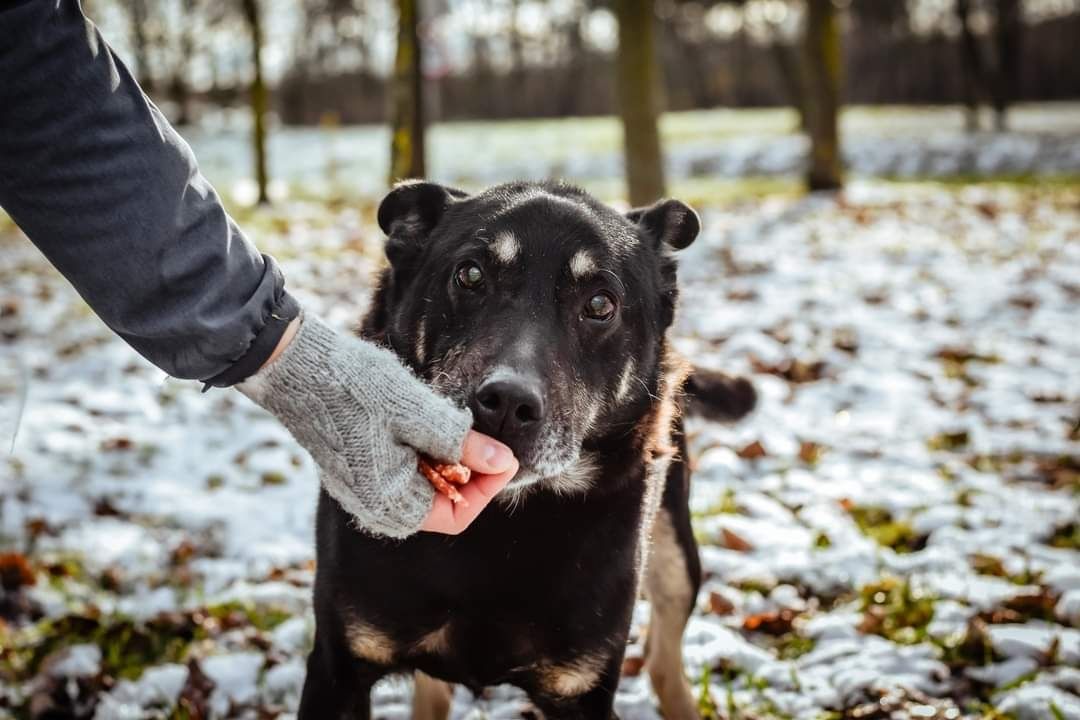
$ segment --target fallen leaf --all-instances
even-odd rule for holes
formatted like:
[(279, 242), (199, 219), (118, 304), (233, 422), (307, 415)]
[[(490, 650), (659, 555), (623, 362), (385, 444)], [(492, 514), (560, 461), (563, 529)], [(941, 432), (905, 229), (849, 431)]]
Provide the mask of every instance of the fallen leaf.
[(723, 546), (729, 549), (740, 552), (747, 552), (753, 550), (753, 546), (748, 542), (732, 531), (726, 528), (722, 528), (722, 542)]
[(629, 655), (624, 658), (621, 673), (625, 677), (634, 677), (639, 675), (643, 669), (645, 661), (643, 657), (635, 655)]
[(708, 597), (709, 605), (709, 612), (716, 615), (730, 615), (735, 609), (733, 603), (720, 593), (711, 590)]
[(752, 460), (767, 456), (767, 453), (760, 441), (755, 441), (736, 451), (736, 454), (743, 459)]
[(789, 609), (783, 609), (779, 611), (773, 611), (751, 615), (744, 619), (743, 628), (748, 631), (755, 631), (773, 635), (781, 635), (791, 632), (796, 613)]
[(811, 441), (803, 441), (800, 445), (798, 456), (802, 462), (812, 465), (818, 462), (823, 452), (823, 446)]
[(7, 592), (14, 592), (25, 586), (31, 586), (35, 584), (35, 575), (26, 557), (20, 553), (13, 552), (0, 554), (0, 586)]

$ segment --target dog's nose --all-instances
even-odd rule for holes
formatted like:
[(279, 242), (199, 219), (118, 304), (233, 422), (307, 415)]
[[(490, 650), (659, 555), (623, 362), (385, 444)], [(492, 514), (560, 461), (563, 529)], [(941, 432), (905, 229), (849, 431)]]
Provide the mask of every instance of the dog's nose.
[(536, 430), (544, 416), (544, 401), (539, 380), (517, 375), (510, 377), (504, 376), (485, 381), (475, 392), (472, 410), (479, 431), (505, 441), (519, 439)]

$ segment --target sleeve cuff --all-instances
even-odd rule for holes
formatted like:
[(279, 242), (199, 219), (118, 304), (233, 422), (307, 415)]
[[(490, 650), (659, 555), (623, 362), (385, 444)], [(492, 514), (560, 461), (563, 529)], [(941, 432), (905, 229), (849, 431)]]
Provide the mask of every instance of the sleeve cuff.
[(245, 354), (224, 371), (213, 377), (204, 380), (203, 393), (213, 387), (229, 387), (245, 380), (256, 373), (273, 353), (290, 322), (300, 315), (300, 305), (287, 291), (272, 310), (265, 324), (255, 337)]

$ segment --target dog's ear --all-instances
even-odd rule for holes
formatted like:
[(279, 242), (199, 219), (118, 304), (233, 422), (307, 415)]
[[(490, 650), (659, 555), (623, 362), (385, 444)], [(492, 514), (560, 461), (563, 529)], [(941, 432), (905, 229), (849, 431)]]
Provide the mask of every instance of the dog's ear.
[(434, 183), (419, 181), (405, 181), (397, 185), (380, 203), (377, 213), (378, 224), (387, 237), (385, 252), (391, 264), (396, 265), (422, 244), (453, 202), (467, 197), (466, 192)]
[(660, 290), (660, 326), (665, 329), (672, 323), (678, 298), (677, 265), (675, 258), (665, 250), (680, 250), (689, 246), (696, 238), (700, 230), (700, 223), (697, 213), (683, 202), (671, 199), (659, 201), (650, 206), (629, 211), (626, 217), (636, 224), (641, 234), (654, 243), (653, 248), (659, 252), (661, 285)]
[(672, 249), (681, 250), (693, 243), (700, 231), (700, 221), (696, 212), (683, 202), (672, 199), (658, 201), (651, 206), (629, 210), (626, 217), (639, 226), (645, 235), (654, 239), (657, 249), (666, 246)]

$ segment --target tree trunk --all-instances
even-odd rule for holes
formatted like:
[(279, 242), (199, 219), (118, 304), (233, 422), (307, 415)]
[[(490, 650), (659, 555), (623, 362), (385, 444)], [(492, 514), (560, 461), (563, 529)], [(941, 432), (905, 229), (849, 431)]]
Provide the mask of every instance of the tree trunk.
[(970, 0), (956, 0), (955, 9), (960, 28), (961, 51), (963, 76), (964, 100), (966, 108), (965, 119), (966, 129), (970, 132), (977, 131), (979, 126), (979, 102), (985, 90), (985, 74), (977, 40), (970, 25)]
[(1020, 37), (1022, 30), (1020, 0), (996, 0), (997, 69), (993, 99), (996, 129), (1002, 131), (1006, 129), (1008, 107), (1014, 100), (1018, 88), (1017, 79), (1019, 74), (1020, 54)]
[(807, 180), (810, 191), (839, 189), (842, 185), (842, 168), (837, 126), (838, 121), (841, 63), (840, 35), (836, 13), (831, 0), (807, 0), (807, 12), (804, 42), (804, 67), (806, 79), (805, 106), (805, 121), (810, 144), (810, 163)]
[(135, 67), (135, 75), (141, 87), (146, 94), (152, 94), (153, 88), (153, 78), (150, 68), (148, 53), (149, 44), (146, 29), (148, 18), (147, 0), (131, 0), (130, 15), (132, 33), (133, 55)]
[(658, 75), (654, 42), (653, 0), (619, 0), (615, 5), (619, 31), (619, 41), (616, 59), (616, 90), (623, 126), (626, 169), (630, 204), (636, 206), (651, 203), (665, 194), (663, 165), (657, 121), (658, 111)]
[[(180, 25), (179, 50), (174, 68), (172, 85), (173, 97), (178, 107), (175, 124), (183, 127), (192, 123), (191, 104), (191, 94), (188, 82), (190, 61), (194, 55), (195, 42), (190, 22), (185, 22)], [(197, 14), (198, 10), (195, 0), (186, 0), (182, 5), (182, 9), (187, 17), (193, 17)]]
[(402, 179), (424, 177), (426, 173), (425, 164), (422, 58), (418, 29), (419, 23), (419, 0), (397, 0), (399, 15), (397, 45), (391, 94), (392, 99), (391, 114), (391, 161), (389, 180), (391, 184)]
[(261, 51), (263, 47), (263, 39), (260, 10), (257, 0), (242, 0), (244, 13), (250, 30), (254, 76), (250, 92), (250, 96), (253, 118), (253, 132), (252, 136), (259, 204), (267, 204), (270, 200), (267, 192), (268, 180), (266, 149), (266, 136), (265, 119), (268, 101), (261, 59)]

